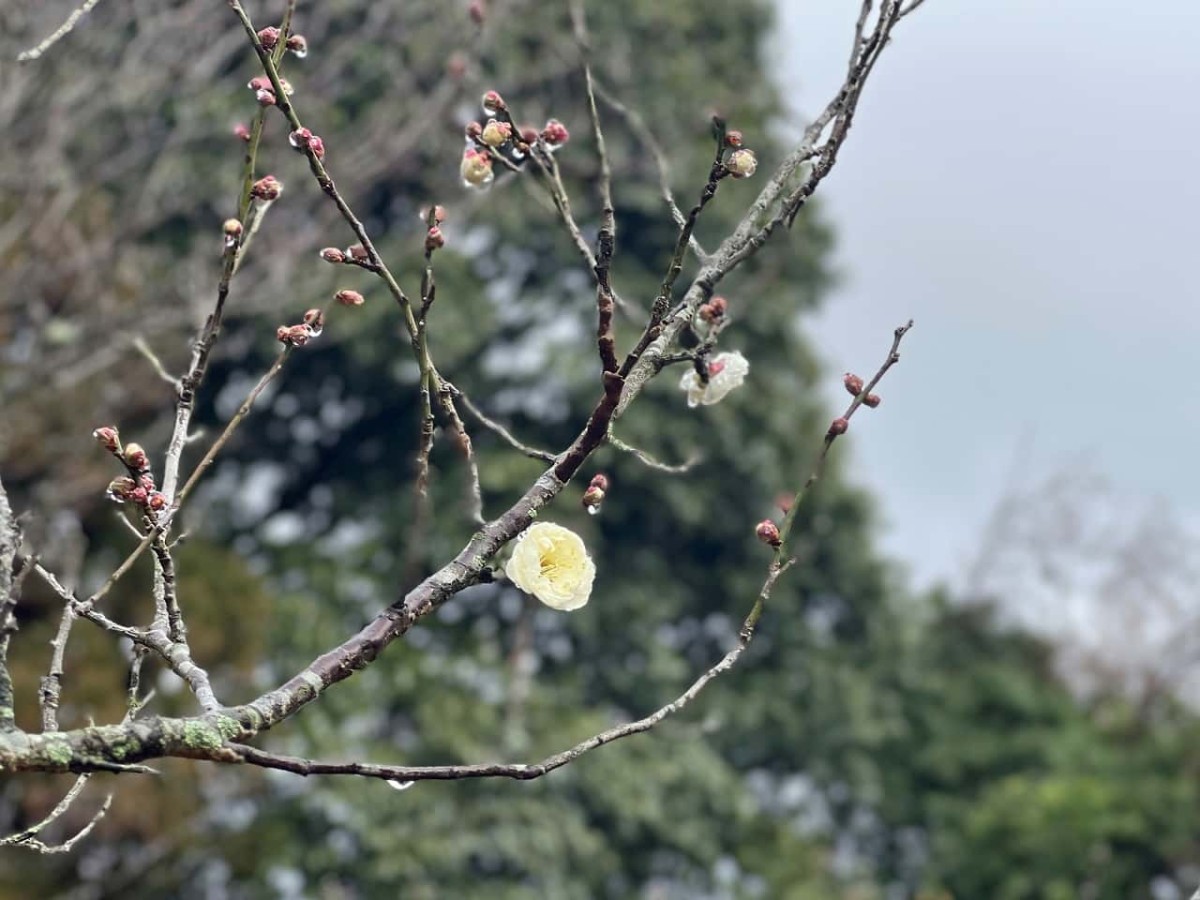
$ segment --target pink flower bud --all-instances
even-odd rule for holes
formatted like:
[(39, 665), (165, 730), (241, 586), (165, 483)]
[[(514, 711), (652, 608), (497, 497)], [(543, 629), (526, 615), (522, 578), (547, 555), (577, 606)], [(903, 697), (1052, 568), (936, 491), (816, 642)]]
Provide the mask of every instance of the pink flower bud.
[(581, 498), (581, 503), (588, 513), (593, 515), (597, 513), (602, 502), (605, 496), (605, 492), (603, 488), (593, 484), (586, 489)]
[(287, 343), (287, 338), (289, 330), (287, 326), (282, 326), (282, 325), (277, 328), (276, 335), (278, 341), (282, 343)]
[(465, 186), (481, 188), (487, 187), (494, 179), (491, 157), (486, 152), (469, 147), (464, 154), (460, 168), (460, 172)]
[(280, 36), (280, 29), (271, 25), (258, 31), (257, 36), (264, 49), (271, 50), (277, 46)]
[(127, 466), (131, 469), (138, 472), (143, 472), (149, 468), (149, 463), (147, 455), (142, 447), (136, 443), (129, 443), (124, 447), (123, 458)]
[(847, 430), (849, 424), (847, 418), (839, 417), (833, 420), (829, 426), (827, 434), (831, 436), (836, 436), (844, 434)]
[(267, 90), (273, 92), (274, 88), (269, 78), (264, 75), (253, 77), (248, 83), (248, 88), (253, 91)]
[(496, 90), (489, 90), (483, 95), (481, 103), (483, 110), (487, 115), (492, 116), (501, 111), (506, 109), (506, 105), (501, 95)]
[(148, 508), (156, 512), (165, 509), (167, 505), (167, 499), (166, 495), (157, 491), (148, 493), (146, 504)]
[(494, 119), (490, 119), (483, 128), (480, 137), (485, 144), (494, 148), (498, 148), (509, 142), (512, 136), (512, 126), (506, 122), (500, 122)]
[(715, 296), (706, 303), (701, 305), (698, 312), (702, 320), (711, 322), (720, 320), (725, 314), (727, 310), (727, 302), (725, 298), (720, 296)]
[(755, 533), (759, 540), (771, 547), (778, 548), (781, 544), (781, 538), (778, 526), (770, 519), (761, 521), (756, 527)]
[(369, 261), (369, 255), (364, 246), (360, 243), (356, 243), (348, 248), (345, 252), (350, 259), (356, 262), (364, 262)]
[(283, 343), (296, 347), (304, 346), (314, 336), (308, 325), (304, 324), (297, 324), (292, 326), (282, 327), (277, 331), (277, 338)]
[(538, 130), (532, 126), (522, 126), (519, 132), (519, 137), (523, 143), (531, 145), (537, 141), (539, 134)]
[(269, 89), (259, 89), (256, 93), (256, 99), (260, 106), (269, 107), (276, 104), (276, 98), (274, 92)]
[(237, 123), (233, 128), (233, 135), (243, 141), (248, 143), (251, 139), (251, 132), (248, 126), (243, 123)]
[(267, 201), (273, 201), (279, 197), (283, 190), (283, 184), (276, 179), (273, 175), (267, 175), (253, 183), (251, 191), (251, 196), (258, 200)]
[(592, 477), (590, 484), (591, 487), (596, 487), (603, 491), (607, 491), (609, 487), (609, 479), (604, 473), (597, 473)]
[(325, 323), (323, 311), (317, 307), (306, 311), (303, 317), (304, 324), (307, 325), (314, 336), (318, 336), (322, 331)]
[(734, 178), (744, 178), (752, 176), (755, 172), (757, 167), (757, 160), (755, 154), (750, 149), (739, 149), (731, 153), (725, 163), (725, 167)]
[(863, 400), (863, 404), (870, 408), (875, 408), (879, 406), (881, 402), (881, 398), (878, 394), (870, 393)]
[(445, 243), (444, 235), (439, 227), (435, 226), (428, 229), (424, 245), (426, 253), (430, 253), (443, 247)]
[(288, 51), (298, 58), (305, 58), (308, 54), (308, 43), (306, 38), (302, 35), (297, 34), (288, 37), (285, 46)]
[(743, 135), (741, 131), (737, 130), (730, 130), (726, 132), (725, 139), (726, 145), (733, 148), (738, 148), (742, 146), (743, 140)]
[(346, 254), (342, 251), (333, 247), (325, 247), (320, 252), (320, 257), (325, 261), (336, 264), (341, 264), (345, 262), (346, 258)]
[(153, 492), (156, 488), (155, 480), (152, 473), (147, 471), (139, 474), (137, 478), (137, 486), (142, 488), (148, 492)]
[(864, 385), (863, 379), (855, 374), (846, 372), (843, 379), (843, 384), (847, 392), (853, 396), (857, 396), (862, 392)]
[(334, 298), (338, 303), (344, 306), (361, 306), (366, 301), (362, 294), (356, 291), (347, 289), (343, 289), (335, 293)]
[(129, 499), (130, 494), (137, 488), (136, 482), (132, 478), (125, 476), (113, 479), (110, 483), (106, 491), (106, 496), (115, 502), (122, 503)]
[(301, 128), (290, 132), (288, 140), (291, 146), (296, 149), (303, 151), (313, 136), (312, 132), (307, 128)]
[(107, 426), (97, 428), (93, 432), (93, 437), (107, 450), (111, 452), (117, 452), (119, 448), (119, 433), (115, 427)]
[(775, 496), (774, 504), (786, 515), (790, 510), (794, 501), (794, 495), (786, 493), (781, 493)]
[(565, 144), (570, 138), (569, 132), (563, 123), (556, 119), (549, 119), (541, 133), (542, 140), (552, 149), (557, 148)]
[(465, 127), (465, 136), (469, 143), (474, 143), (475, 140), (481, 138), (483, 127), (481, 124), (475, 121), (470, 121)]
[(308, 141), (308, 148), (314, 158), (319, 160), (324, 158), (325, 152), (323, 139), (315, 135)]
[(482, 25), (486, 17), (486, 9), (483, 0), (472, 0), (468, 8), (468, 13), (471, 21), (477, 25)]
[(149, 494), (144, 487), (136, 487), (129, 492), (126, 499), (139, 505), (144, 505), (147, 503)]

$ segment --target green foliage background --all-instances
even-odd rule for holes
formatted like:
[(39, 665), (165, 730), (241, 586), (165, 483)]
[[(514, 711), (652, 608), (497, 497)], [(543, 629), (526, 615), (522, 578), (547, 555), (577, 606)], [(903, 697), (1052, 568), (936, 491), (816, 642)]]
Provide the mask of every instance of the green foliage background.
[[(915, 596), (872, 548), (872, 503), (845, 476), (836, 458), (799, 514), (799, 564), (776, 591), (751, 651), (685, 715), (536, 782), (425, 783), (400, 793), (372, 781), (316, 780), (169, 763), (161, 780), (120, 781), (114, 812), (72, 858), (50, 860), (4, 850), (0, 896), (398, 897), (1143, 898), (1196, 879), (1197, 721), (1167, 699), (1136, 706), (1116, 696), (1076, 700), (1055, 673), (1051, 648), (943, 595)], [(722, 287), (735, 320), (721, 341), (752, 359), (749, 384), (716, 407), (688, 411), (669, 371), (620, 422), (620, 436), (668, 461), (703, 454), (691, 473), (668, 478), (607, 449), (592, 461), (614, 483), (600, 517), (584, 517), (573, 486), (546, 515), (582, 533), (600, 570), (592, 603), (569, 617), (534, 606), (510, 587), (478, 587), (456, 598), (373, 665), (266, 738), (280, 752), (419, 764), (534, 759), (672, 698), (727, 648), (766, 568), (752, 528), (803, 475), (829, 415), (816, 397), (821, 370), (802, 324), (830, 288), (831, 228), (817, 207)], [(351, 240), (271, 118), (262, 161), (288, 184), (234, 288), (229, 324), (201, 403), (210, 434), (274, 353), (273, 329), (343, 286), (368, 293), (363, 310), (335, 310), (325, 337), (303, 351), (219, 465), (190, 520), (180, 562), (195, 650), (234, 701), (293, 673), (446, 558), (469, 536), (461, 461), (447, 439), (433, 453), (435, 521), (414, 541), (410, 482), (417, 430), (415, 375), (394, 309), (366, 273), (336, 271), (317, 260), (318, 248)], [(5, 405), (23, 412), (2, 443), (5, 483), (45, 518), (56, 505), (79, 515), (95, 558), (84, 578), (98, 578), (128, 540), (96, 500), (108, 478), (78, 434), (83, 413), (161, 449), (170, 395), (134, 354), (120, 355), (102, 375), (45, 394), (36, 361), (82, 359), (111, 329), (149, 331), (171, 366), (181, 366), (194, 316), (157, 321), (162, 309), (204, 310), (216, 287), (215, 231), (233, 208), (241, 163), (228, 123), (252, 115), (253, 58), (221, 3), (105, 4), (35, 71), (22, 69), (7, 116), (18, 128), (2, 161), (9, 174), (37, 147), (54, 146), (60, 171), (83, 186), (65, 206), (86, 247), (116, 230), (112, 254), (57, 281), (29, 262), (50, 258), (37, 226), (0, 257), (7, 295), (0, 320), (9, 347), (31, 341), (32, 357), (4, 356)], [(565, 6), (498, 1), (479, 44), (459, 4), (300, 3), (297, 23), (314, 50), (288, 69), (303, 116), (327, 141), (330, 169), (412, 291), (421, 249), (416, 209), (434, 200), (450, 207), (430, 341), (441, 370), (529, 443), (558, 448), (571, 439), (597, 392), (589, 280), (545, 201), (508, 176), (482, 199), (456, 184), (461, 125), (484, 86), (500, 89), (523, 120), (564, 119), (575, 138), (560, 155), (580, 221), (594, 227), (596, 169)], [(618, 0), (587, 4), (601, 82), (641, 113), (670, 154), (675, 189), (686, 203), (707, 173), (709, 112), (716, 108), (747, 135), (767, 172), (785, 149), (772, 137), (781, 109), (762, 54), (772, 15), (762, 0)], [(648, 304), (674, 238), (648, 150), (606, 111), (620, 213), (615, 281), (624, 297)], [(120, 714), (121, 655), (98, 635), (83, 635), (72, 651), (65, 725)], [(540, 470), (477, 428), (486, 511), (499, 513)], [(32, 698), (56, 610), (33, 587), (22, 610), (17, 679)], [(0, 813), (17, 828), (54, 803), (59, 778), (5, 783)], [(698, 233), (712, 247), (755, 193), (755, 183), (725, 183)], [(147, 571), (116, 594), (112, 611), (124, 620), (145, 616)], [(14, 188), (0, 203), (40, 226), (42, 196)], [(39, 19), (18, 3), (4, 47), (24, 45)], [(164, 679), (155, 710), (186, 711), (188, 700)], [(456, 52), (471, 62), (460, 84), (444, 72)], [(250, 10), (265, 25), (276, 5), (257, 3)], [(63, 97), (84, 79), (93, 93)]]

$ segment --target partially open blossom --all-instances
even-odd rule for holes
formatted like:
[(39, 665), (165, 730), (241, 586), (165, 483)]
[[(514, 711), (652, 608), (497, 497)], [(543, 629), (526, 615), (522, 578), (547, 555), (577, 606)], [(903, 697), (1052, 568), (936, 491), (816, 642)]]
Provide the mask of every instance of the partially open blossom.
[(466, 185), (480, 188), (488, 186), (494, 178), (491, 158), (486, 152), (469, 147), (464, 153), (460, 169), (463, 180)]
[(853, 396), (857, 396), (862, 392), (864, 385), (863, 379), (859, 376), (855, 374), (846, 372), (843, 379), (843, 384), (848, 393)]
[(140, 472), (147, 470), (149, 467), (148, 457), (143, 448), (137, 443), (130, 443), (125, 446), (123, 453), (123, 458), (126, 464), (133, 470)]
[(708, 363), (708, 384), (702, 383), (700, 376), (694, 369), (690, 369), (681, 377), (680, 388), (687, 392), (688, 406), (711, 405), (720, 401), (731, 391), (742, 384), (749, 370), (749, 363), (739, 351), (720, 353)]
[(549, 119), (541, 133), (541, 138), (550, 148), (555, 149), (566, 143), (570, 137), (568, 129), (558, 119)]
[(306, 38), (302, 35), (297, 34), (288, 37), (285, 45), (287, 50), (298, 58), (303, 58), (307, 56), (308, 52), (308, 43)]
[(725, 167), (733, 177), (738, 178), (750, 177), (755, 173), (757, 166), (757, 160), (755, 154), (750, 149), (739, 149), (731, 153), (725, 162)]
[(343, 251), (333, 247), (325, 247), (320, 252), (320, 257), (325, 261), (336, 264), (344, 263), (346, 259), (346, 255)]
[(595, 575), (595, 567), (581, 538), (573, 532), (559, 525), (547, 522), (535, 522), (516, 539), (513, 555), (505, 567), (506, 576), (518, 587), (552, 608), (565, 611), (578, 609), (589, 601)]
[(759, 540), (768, 545), (777, 548), (781, 545), (781, 536), (777, 525), (772, 521), (768, 519), (761, 522), (756, 526), (755, 533)]
[(481, 104), (484, 112), (489, 116), (493, 116), (500, 111), (506, 109), (506, 104), (501, 95), (496, 90), (489, 90), (482, 97)]
[(269, 201), (273, 201), (279, 197), (283, 190), (283, 184), (276, 179), (273, 175), (267, 175), (252, 184), (251, 196), (258, 200)]
[(116, 452), (119, 447), (119, 435), (116, 428), (109, 426), (105, 426), (97, 428), (93, 432), (93, 437), (107, 450), (111, 452)]
[(494, 148), (500, 148), (511, 139), (513, 131), (511, 125), (506, 122), (501, 122), (494, 119), (490, 119), (482, 129), (480, 137), (485, 144)]
[(264, 49), (271, 50), (277, 46), (280, 36), (280, 29), (273, 26), (269, 26), (262, 29), (257, 32), (257, 36)]
[(863, 400), (864, 405), (870, 408), (875, 408), (879, 406), (881, 402), (881, 398), (878, 394), (870, 393)]
[(848, 429), (849, 424), (847, 419), (843, 417), (833, 419), (828, 429), (828, 435), (833, 436), (844, 434)]
[(366, 301), (362, 294), (356, 291), (347, 289), (343, 289), (335, 293), (334, 298), (339, 304), (346, 306), (361, 306)]

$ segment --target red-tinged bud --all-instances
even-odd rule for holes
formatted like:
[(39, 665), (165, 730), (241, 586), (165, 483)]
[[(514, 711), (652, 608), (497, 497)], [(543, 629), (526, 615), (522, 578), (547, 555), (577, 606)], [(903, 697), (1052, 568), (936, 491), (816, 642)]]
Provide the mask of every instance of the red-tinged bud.
[(148, 493), (146, 504), (149, 509), (156, 512), (160, 511), (166, 508), (167, 504), (167, 499), (166, 495), (157, 491)]
[(743, 140), (743, 135), (741, 131), (737, 130), (730, 130), (726, 132), (725, 139), (726, 145), (733, 148), (738, 148), (742, 146)]
[(277, 46), (280, 38), (280, 29), (273, 26), (268, 26), (258, 31), (257, 36), (264, 49), (271, 50)]
[(519, 131), (519, 136), (521, 141), (526, 144), (532, 145), (537, 141), (539, 134), (538, 130), (532, 126), (522, 126)]
[(569, 132), (563, 123), (556, 119), (549, 119), (541, 133), (541, 138), (550, 148), (555, 149), (565, 144), (570, 138)]
[(466, 55), (456, 52), (449, 57), (446, 64), (446, 72), (449, 77), (457, 81), (461, 79), (466, 73), (468, 65)]
[(273, 92), (274, 88), (269, 78), (264, 75), (253, 77), (248, 83), (248, 88), (253, 91), (267, 90)]
[(346, 306), (361, 306), (365, 301), (364, 295), (356, 291), (347, 289), (343, 289), (335, 293), (334, 298), (339, 304)]
[(831, 436), (836, 436), (844, 434), (847, 430), (849, 424), (846, 418), (840, 417), (834, 419), (829, 426), (827, 434)]
[(243, 123), (237, 123), (233, 128), (233, 135), (237, 138), (248, 143), (251, 139), (251, 132), (248, 126)]
[(855, 374), (846, 372), (843, 379), (843, 384), (847, 392), (853, 396), (858, 396), (862, 391), (864, 387), (863, 379)]
[(309, 140), (308, 147), (314, 158), (319, 160), (324, 158), (325, 150), (323, 140), (321, 137), (315, 135)]
[(468, 13), (471, 21), (477, 25), (482, 25), (486, 17), (486, 8), (483, 0), (472, 0), (468, 8)]
[(107, 488), (106, 495), (109, 499), (119, 503), (125, 502), (129, 499), (130, 495), (137, 487), (136, 482), (131, 478), (126, 476), (122, 476), (111, 481)]
[(356, 262), (365, 262), (369, 261), (369, 255), (366, 249), (360, 242), (349, 247), (345, 252), (350, 259)]
[(756, 526), (755, 533), (759, 540), (771, 547), (777, 548), (782, 544), (780, 533), (778, 527), (773, 521), (768, 519), (761, 522)]
[(223, 223), (223, 232), (226, 237), (237, 239), (242, 235), (243, 231), (242, 223), (238, 219), (230, 218)]
[(141, 487), (136, 487), (128, 493), (127, 499), (139, 505), (146, 505), (150, 493)]
[(590, 484), (591, 487), (596, 487), (603, 491), (607, 491), (609, 487), (609, 479), (604, 473), (597, 473), (592, 477)]
[(346, 259), (346, 255), (343, 251), (333, 247), (325, 247), (320, 252), (320, 257), (325, 261), (336, 264), (340, 264), (344, 263)]
[(268, 107), (276, 105), (276, 98), (274, 92), (269, 89), (261, 89), (256, 92), (256, 99), (260, 106), (264, 107)]
[(288, 51), (298, 58), (305, 58), (308, 54), (308, 43), (306, 38), (302, 35), (297, 34), (288, 37), (285, 46)]
[(725, 162), (725, 168), (734, 178), (744, 178), (752, 176), (755, 172), (757, 167), (757, 160), (755, 154), (750, 149), (739, 149), (731, 153)]
[(481, 124), (475, 121), (470, 121), (465, 128), (465, 135), (468, 141), (473, 142), (481, 137), (483, 128)]
[(308, 145), (313, 135), (309, 128), (301, 128), (290, 132), (288, 139), (290, 146), (302, 152)]
[(605, 495), (604, 489), (593, 484), (586, 489), (582, 496), (581, 501), (582, 506), (586, 509), (589, 514), (594, 515), (598, 512)]
[(279, 197), (283, 189), (283, 184), (276, 179), (273, 175), (267, 175), (253, 183), (251, 191), (251, 195), (256, 199), (264, 201), (274, 201)]
[(719, 317), (726, 313), (728, 306), (727, 300), (722, 296), (715, 296), (710, 299), (708, 304), (712, 309), (715, 315)]
[(424, 246), (427, 253), (431, 253), (434, 251), (443, 247), (445, 243), (445, 239), (443, 233), (439, 227), (435, 226), (429, 229), (427, 233)]
[(303, 317), (304, 324), (307, 325), (314, 336), (318, 336), (322, 331), (325, 323), (324, 312), (320, 309), (314, 308), (306, 311)]
[(794, 501), (794, 495), (780, 492), (775, 498), (774, 502), (776, 507), (780, 509), (785, 515), (790, 511)]
[(139, 474), (137, 478), (137, 486), (142, 488), (149, 492), (156, 490), (155, 480), (151, 472), (146, 471)]
[(109, 426), (105, 426), (97, 428), (93, 432), (93, 437), (107, 450), (111, 452), (116, 452), (120, 449), (119, 434), (116, 428)]
[(283, 343), (296, 347), (305, 346), (314, 334), (307, 324), (296, 324), (283, 329), (284, 334), (281, 339)]
[(863, 404), (870, 408), (875, 408), (879, 406), (881, 402), (881, 396), (870, 392), (863, 400)]
[(496, 90), (489, 90), (483, 96), (481, 102), (483, 110), (488, 116), (494, 116), (499, 112), (506, 109), (506, 104), (501, 95)]
[(494, 148), (498, 148), (509, 142), (512, 136), (512, 126), (505, 122), (500, 122), (494, 119), (489, 119), (487, 123), (483, 128), (480, 137), (485, 144)]
[(127, 466), (133, 470), (139, 472), (143, 472), (149, 468), (149, 462), (148, 457), (143, 448), (138, 443), (129, 443), (124, 447), (123, 458)]
[(289, 330), (287, 326), (282, 326), (282, 325), (277, 328), (276, 335), (278, 341), (282, 343), (287, 343), (288, 334)]

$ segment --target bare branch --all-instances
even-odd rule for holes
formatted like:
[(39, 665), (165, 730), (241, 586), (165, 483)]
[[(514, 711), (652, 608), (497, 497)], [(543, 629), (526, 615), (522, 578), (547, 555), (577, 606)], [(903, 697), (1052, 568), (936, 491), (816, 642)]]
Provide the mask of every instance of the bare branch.
[(17, 603), (17, 584), (13, 568), (21, 539), (3, 484), (0, 482), (0, 730), (15, 730), (15, 712), (13, 686), (7, 663), (8, 650), (11, 636), (18, 628), (14, 611)]
[(669, 474), (682, 474), (687, 472), (695, 466), (702, 458), (699, 454), (692, 455), (682, 464), (673, 465), (661, 462), (648, 453), (619, 439), (610, 428), (607, 440), (614, 448), (633, 456), (649, 468)]
[(74, 29), (81, 18), (97, 5), (100, 0), (86, 0), (83, 4), (73, 11), (58, 29), (33, 48), (22, 52), (17, 57), (17, 63), (29, 62), (36, 60), (55, 44), (70, 33)]
[(482, 424), (499, 436), (512, 447), (530, 458), (536, 459), (549, 463), (555, 462), (557, 458), (555, 454), (523, 443), (512, 434), (505, 426), (486, 415), (465, 393), (449, 382), (444, 382), (456, 398), (461, 401), (465, 409)]
[(91, 773), (86, 773), (79, 776), (64, 797), (47, 816), (37, 823), (22, 831), (0, 839), (0, 846), (18, 846), (45, 854), (67, 853), (80, 841), (86, 837), (107, 812), (113, 799), (113, 793), (109, 792), (101, 806), (85, 826), (73, 836), (60, 844), (50, 845), (36, 838), (42, 830), (66, 813), (91, 778)]

